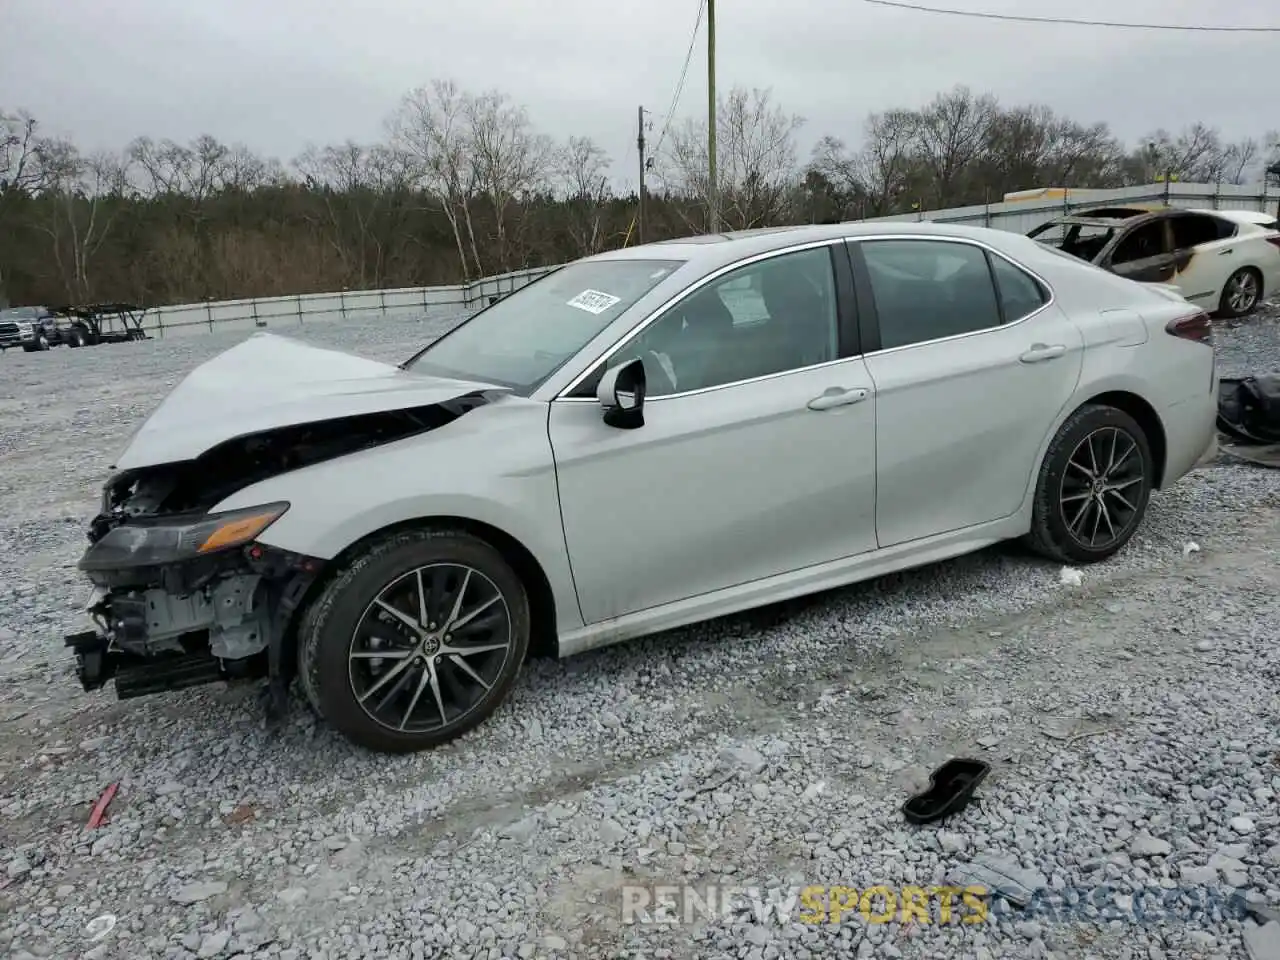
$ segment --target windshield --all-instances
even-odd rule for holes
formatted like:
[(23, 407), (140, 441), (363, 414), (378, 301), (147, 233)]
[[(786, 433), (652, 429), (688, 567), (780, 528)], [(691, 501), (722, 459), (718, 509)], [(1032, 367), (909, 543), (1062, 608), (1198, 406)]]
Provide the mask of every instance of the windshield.
[(412, 372), (509, 386), (522, 392), (534, 389), (563, 365), (623, 312), (679, 267), (684, 261), (619, 259), (574, 262), (512, 293), (440, 338), (403, 366)]
[(42, 309), (38, 307), (19, 307), (0, 310), (0, 320), (6, 320), (11, 321), (36, 319), (42, 315)]

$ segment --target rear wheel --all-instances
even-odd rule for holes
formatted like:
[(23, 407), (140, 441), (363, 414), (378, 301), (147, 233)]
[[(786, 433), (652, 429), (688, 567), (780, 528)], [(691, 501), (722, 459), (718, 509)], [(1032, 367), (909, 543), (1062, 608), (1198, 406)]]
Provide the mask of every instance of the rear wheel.
[(1154, 467), (1148, 439), (1139, 424), (1125, 412), (1113, 407), (1089, 404), (1077, 409), (1061, 427), (1047, 450), (1037, 482), (1029, 545), (1040, 554), (1059, 562), (1090, 563), (1109, 558), (1125, 546), (1143, 521), (1151, 493)]
[(306, 696), (320, 715), (353, 742), (380, 752), (414, 752), (446, 743), (484, 721), (505, 699), (519, 672), (529, 645), (530, 621), (528, 598), (521, 580), (497, 550), (479, 538), (459, 531), (427, 530), (393, 534), (368, 546), (322, 592), (305, 615), (299, 638), (299, 672)]
[(1223, 317), (1236, 318), (1249, 314), (1255, 309), (1261, 297), (1262, 289), (1261, 277), (1256, 270), (1250, 267), (1245, 267), (1236, 271), (1228, 278), (1220, 298), (1219, 313)]

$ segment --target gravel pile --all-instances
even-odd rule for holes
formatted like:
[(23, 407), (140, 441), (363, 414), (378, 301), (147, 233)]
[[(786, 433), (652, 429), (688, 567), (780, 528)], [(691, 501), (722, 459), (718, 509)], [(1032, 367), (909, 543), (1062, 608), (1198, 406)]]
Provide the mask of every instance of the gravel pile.
[[(125, 703), (79, 693), (59, 637), (76, 626), (86, 587), (73, 569), (106, 467), (135, 425), (188, 369), (244, 336), (213, 336), (0, 358), (0, 825), (0, 955), (17, 958), (689, 957), (762, 959), (820, 957), (1245, 957), (1243, 942), (1280, 902), (1280, 482), (1275, 472), (1217, 462), (1156, 497), (1143, 532), (1116, 560), (1064, 580), (1063, 571), (1008, 546), (815, 598), (556, 662), (532, 663), (505, 708), (474, 732), (438, 752), (396, 759), (363, 754), (315, 723), (300, 703), (283, 732), (264, 731), (252, 688), (209, 688)], [(778, 906), (811, 884), (843, 904), (873, 886), (924, 888), (963, 880), (974, 862), (1022, 870), (1036, 895), (1021, 907), (997, 897), (984, 921), (939, 921), (939, 897), (926, 893), (930, 913), (870, 922), (855, 905), (839, 922), (802, 922), (819, 900), (795, 901), (784, 915), (754, 916), (750, 893), (709, 917), (698, 900), (741, 887)], [(975, 803), (939, 829), (907, 827), (898, 808), (945, 758), (978, 755), (994, 766)], [(441, 318), (301, 327), (298, 336), (383, 359), (399, 359), (457, 319)], [(1223, 373), (1280, 370), (1280, 309), (1219, 330)], [(673, 923), (624, 921), (624, 904), (655, 906), (665, 885), (679, 885)], [(120, 784), (101, 829), (85, 830), (90, 806), (110, 783)]]

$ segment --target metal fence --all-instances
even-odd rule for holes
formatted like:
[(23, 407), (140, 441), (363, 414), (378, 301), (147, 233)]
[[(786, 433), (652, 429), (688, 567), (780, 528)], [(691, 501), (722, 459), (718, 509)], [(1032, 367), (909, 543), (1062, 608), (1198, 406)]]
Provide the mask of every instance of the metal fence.
[(152, 336), (164, 338), (192, 334), (266, 328), (271, 329), (315, 322), (327, 322), (387, 316), (411, 316), (440, 311), (469, 312), (487, 304), (493, 299), (510, 293), (548, 272), (551, 266), (517, 271), (459, 285), (377, 290), (347, 290), (339, 292), (162, 306), (148, 309), (142, 317), (143, 326)]
[[(147, 309), (142, 323), (153, 336), (165, 338), (184, 334), (241, 329), (270, 328), (316, 322), (431, 313), (438, 311), (471, 312), (553, 270), (554, 266), (522, 270), (459, 285), (381, 290), (366, 290), (164, 306)], [(1155, 183), (1116, 190), (1072, 190), (1019, 200), (875, 218), (862, 222), (898, 222), (925, 221), (982, 226), (1024, 233), (1053, 218), (1086, 206), (1128, 203), (1161, 203), (1183, 208), (1275, 211), (1280, 199), (1280, 190), (1269, 191), (1262, 185), (1243, 186), (1187, 183)]]

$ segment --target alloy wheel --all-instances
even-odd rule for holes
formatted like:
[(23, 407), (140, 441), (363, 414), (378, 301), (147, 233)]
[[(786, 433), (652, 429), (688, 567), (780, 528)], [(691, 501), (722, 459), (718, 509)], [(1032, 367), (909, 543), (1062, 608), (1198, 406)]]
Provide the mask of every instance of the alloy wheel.
[(1252, 272), (1242, 271), (1230, 279), (1228, 286), (1228, 302), (1233, 312), (1240, 313), (1245, 313), (1252, 309), (1257, 302), (1259, 294), (1257, 278)]
[(496, 683), (513, 648), (512, 618), (505, 597), (491, 579), (468, 565), (439, 563), (413, 569), (385, 586), (363, 612), (356, 625), (349, 649), (349, 678), (352, 692), (363, 711), (380, 726), (402, 733), (432, 733), (457, 723), (480, 706)]
[(1068, 459), (1062, 482), (1060, 505), (1062, 519), (1070, 536), (1088, 550), (1102, 550), (1123, 538), (1139, 518), (1146, 470), (1143, 452), (1133, 437), (1119, 427), (1102, 427), (1090, 433), (1077, 446)]

